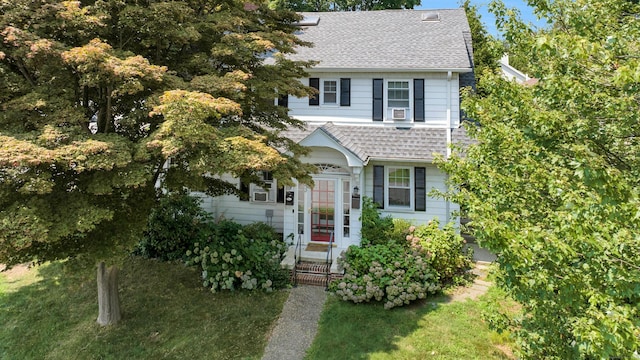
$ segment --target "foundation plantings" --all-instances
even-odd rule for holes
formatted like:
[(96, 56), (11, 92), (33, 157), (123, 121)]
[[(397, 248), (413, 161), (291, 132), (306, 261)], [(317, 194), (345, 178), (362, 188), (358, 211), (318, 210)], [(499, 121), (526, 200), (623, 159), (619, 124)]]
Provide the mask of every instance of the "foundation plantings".
[(363, 234), (376, 234), (375, 242), (364, 238), (361, 246), (352, 246), (339, 257), (338, 263), (345, 273), (343, 278), (335, 280), (330, 284), (330, 290), (343, 300), (357, 303), (374, 301), (383, 302), (386, 309), (407, 305), (416, 300), (424, 298), (439, 291), (448, 286), (464, 283), (471, 264), (472, 253), (464, 250), (464, 241), (455, 231), (451, 223), (441, 228), (437, 220), (417, 227), (404, 220), (386, 218), (382, 218), (372, 202), (365, 199), (363, 207)]

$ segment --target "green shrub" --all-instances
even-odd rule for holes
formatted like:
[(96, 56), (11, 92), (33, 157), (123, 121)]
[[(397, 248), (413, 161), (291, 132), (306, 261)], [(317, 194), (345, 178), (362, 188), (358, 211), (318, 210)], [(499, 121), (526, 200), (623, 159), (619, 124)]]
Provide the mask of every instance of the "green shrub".
[(203, 285), (210, 288), (212, 292), (223, 290), (247, 289), (248, 290), (261, 289), (269, 292), (275, 289), (282, 288), (289, 284), (289, 270), (281, 268), (280, 263), (287, 249), (287, 245), (271, 227), (263, 223), (252, 224), (245, 227), (230, 221), (223, 221), (212, 226), (213, 230), (208, 238), (201, 242), (194, 245), (193, 249), (187, 252), (188, 264), (201, 266)]
[(392, 220), (393, 227), (387, 234), (390, 240), (398, 244), (402, 244), (408, 246), (408, 241), (407, 243), (406, 238), (412, 225), (410, 221), (404, 219), (394, 218)]
[(386, 309), (406, 305), (416, 300), (425, 298), (428, 294), (432, 294), (439, 290), (437, 274), (431, 267), (428, 260), (420, 252), (412, 250), (395, 243), (369, 245), (364, 247), (351, 246), (339, 257), (338, 262), (345, 272), (344, 278), (333, 281), (330, 285), (330, 290), (345, 301), (351, 301), (355, 303), (374, 301), (382, 301)]
[(472, 252), (463, 250), (464, 242), (450, 223), (440, 230), (438, 221), (430, 221), (427, 225), (413, 226), (406, 220), (387, 217), (382, 218), (376, 206), (370, 198), (363, 198), (362, 227), (362, 247), (352, 246), (338, 258), (338, 263), (345, 272), (344, 278), (333, 281), (330, 285), (330, 290), (345, 301), (357, 302), (382, 301), (387, 309), (408, 304), (415, 300), (420, 299), (439, 290), (444, 286), (457, 285), (465, 282), (471, 264)]
[(467, 280), (468, 271), (471, 267), (472, 257), (472, 249), (464, 250), (465, 240), (456, 232), (451, 223), (440, 229), (438, 220), (433, 220), (426, 225), (410, 228), (410, 234), (407, 235), (407, 240), (411, 245), (428, 254), (431, 266), (437, 271), (440, 281), (443, 286), (459, 285), (465, 283)]
[(362, 202), (362, 208), (360, 220), (362, 221), (361, 236), (361, 243), (363, 246), (367, 245), (384, 244), (390, 241), (389, 234), (394, 230), (393, 219), (389, 216), (385, 217), (381, 217), (377, 204), (369, 197), (363, 197)]
[(192, 248), (193, 244), (205, 238), (207, 231), (207, 224), (211, 219), (211, 215), (201, 208), (201, 199), (182, 193), (172, 193), (161, 197), (157, 206), (152, 210), (147, 223), (147, 228), (142, 239), (134, 250), (135, 254), (148, 258), (156, 258), (164, 260), (173, 260), (182, 259), (188, 249)]

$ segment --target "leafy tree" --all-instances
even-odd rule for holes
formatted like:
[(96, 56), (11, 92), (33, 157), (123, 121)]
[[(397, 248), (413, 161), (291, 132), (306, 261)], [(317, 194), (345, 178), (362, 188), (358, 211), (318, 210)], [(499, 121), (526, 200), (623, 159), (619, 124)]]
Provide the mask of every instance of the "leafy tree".
[(485, 70), (493, 71), (497, 70), (500, 59), (504, 52), (504, 47), (502, 43), (489, 34), (481, 18), (476, 5), (472, 5), (470, 0), (464, 0), (461, 5), (465, 10), (468, 22), (470, 26), (473, 46), (474, 68), (474, 72), (477, 80)]
[(270, 0), (270, 7), (274, 9), (286, 9), (296, 11), (321, 12), (322, 11), (366, 11), (392, 9), (412, 9), (416, 6), (420, 5), (420, 0), (336, 0), (332, 1), (326, 0)]
[(635, 358), (640, 348), (640, 157), (640, 42), (640, 8), (635, 2), (619, 0), (533, 1), (528, 2), (555, 25), (551, 29), (533, 32), (516, 17), (509, 17), (503, 4), (494, 3), (493, 8), (513, 50), (528, 59), (534, 76), (540, 80), (536, 86), (519, 86), (493, 74), (484, 74), (478, 85), (486, 96), (469, 96), (462, 103), (468, 114), (481, 125), (467, 128), (477, 142), (465, 150), (466, 156), (457, 155), (439, 165), (450, 174), (453, 186), (452, 197), (467, 207), (478, 242), (497, 254), (499, 269), (497, 283), (522, 305), (523, 316), (516, 318), (495, 315), (494, 324), (514, 332), (526, 359), (584, 359)]
[[(71, 257), (101, 260), (128, 249), (138, 240), (156, 196), (154, 187), (160, 178), (168, 190), (188, 188), (213, 194), (234, 193), (236, 184), (222, 182), (215, 176), (224, 173), (251, 178), (260, 170), (268, 169), (286, 184), (292, 177), (308, 181), (308, 168), (297, 159), (303, 149), (278, 135), (278, 130), (299, 124), (287, 116), (285, 108), (276, 106), (274, 99), (283, 94), (306, 96), (309, 90), (298, 82), (309, 63), (290, 62), (278, 54), (292, 52), (295, 46), (304, 45), (293, 34), (298, 16), (287, 11), (273, 12), (266, 7), (233, 0), (146, 1), (126, 0), (61, 1), (55, 0), (17, 0), (0, 2), (0, 222), (0, 263), (12, 265), (28, 261), (40, 262)], [(116, 268), (107, 271), (101, 262), (99, 277), (100, 324), (114, 323), (119, 319)], [(268, 54), (273, 54), (273, 62), (264, 62)]]

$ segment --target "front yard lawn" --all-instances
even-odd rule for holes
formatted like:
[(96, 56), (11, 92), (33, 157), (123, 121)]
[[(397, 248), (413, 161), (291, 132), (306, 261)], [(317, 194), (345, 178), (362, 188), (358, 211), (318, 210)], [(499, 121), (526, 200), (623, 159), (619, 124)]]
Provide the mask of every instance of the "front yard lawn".
[(496, 301), (497, 289), (493, 288), (479, 300), (470, 300), (448, 303), (445, 296), (433, 297), (406, 307), (384, 310), (381, 304), (356, 304), (340, 301), (333, 297), (328, 300), (320, 320), (318, 334), (307, 354), (306, 360), (355, 359), (389, 360), (404, 359), (483, 359), (513, 359), (510, 349), (512, 345), (506, 335), (500, 335), (488, 329), (487, 325), (482, 319), (481, 313), (485, 307), (484, 301)]
[(267, 294), (260, 292), (212, 293), (203, 288), (198, 273), (179, 264), (133, 258), (129, 258), (120, 271), (120, 291), (123, 321), (115, 327), (104, 328), (96, 325), (97, 303), (95, 269), (88, 269), (72, 274), (64, 270), (64, 263), (49, 264), (9, 277), (4, 272), (0, 274), (0, 360), (49, 359), (260, 359), (266, 345), (267, 337), (281, 310), (288, 293), (284, 291)]
[[(133, 257), (126, 260), (120, 274), (120, 289), (123, 320), (118, 326), (103, 328), (96, 324), (97, 311), (96, 284), (94, 269), (68, 271), (63, 263), (54, 263), (32, 269), (0, 274), (0, 359), (260, 359), (267, 344), (267, 339), (287, 297), (288, 291), (279, 291), (269, 294), (261, 292), (222, 292), (213, 294), (201, 286), (198, 272), (176, 263), (166, 263)], [(481, 300), (447, 303), (445, 297), (429, 298), (406, 307), (384, 310), (382, 305), (345, 303), (330, 296), (320, 321), (318, 334), (307, 355), (307, 359), (510, 359), (510, 344), (507, 338), (490, 331), (480, 317), (486, 301), (496, 301), (502, 297), (493, 289)]]

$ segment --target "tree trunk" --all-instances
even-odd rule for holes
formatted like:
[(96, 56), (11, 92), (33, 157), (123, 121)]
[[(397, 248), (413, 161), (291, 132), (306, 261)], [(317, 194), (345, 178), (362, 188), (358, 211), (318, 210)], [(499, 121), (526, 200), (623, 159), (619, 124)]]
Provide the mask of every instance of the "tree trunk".
[(104, 262), (100, 262), (98, 265), (97, 277), (99, 314), (97, 321), (99, 324), (103, 326), (116, 324), (121, 318), (118, 289), (118, 269), (114, 266), (112, 266), (107, 269)]

